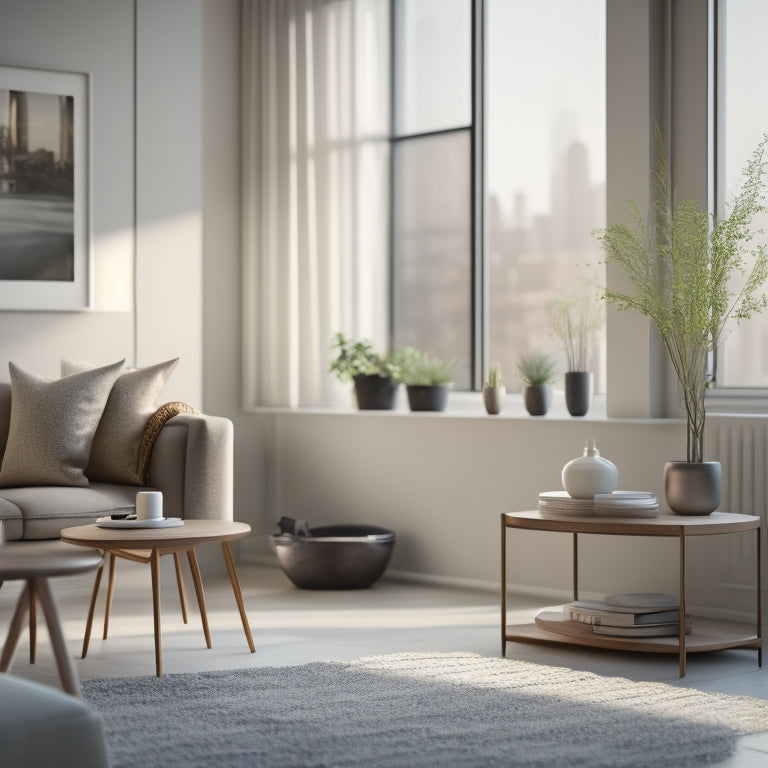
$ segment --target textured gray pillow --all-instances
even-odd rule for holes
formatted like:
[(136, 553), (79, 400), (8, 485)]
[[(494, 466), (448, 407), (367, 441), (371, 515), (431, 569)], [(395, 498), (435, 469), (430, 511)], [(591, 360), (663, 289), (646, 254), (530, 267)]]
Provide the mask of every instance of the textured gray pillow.
[(47, 485), (88, 486), (88, 481), (84, 474), (96, 430), (112, 387), (123, 369), (124, 361), (63, 379), (51, 381), (23, 370), (11, 362), (9, 366), (12, 389), (11, 414), (8, 440), (0, 471), (0, 486)]
[[(127, 369), (120, 375), (111, 392), (96, 432), (88, 464), (85, 473), (90, 480), (138, 485), (144, 485), (138, 471), (139, 449), (141, 440), (149, 419), (157, 408), (157, 402), (167, 381), (178, 362), (178, 358), (141, 369)], [(62, 357), (61, 364), (61, 376), (68, 377), (92, 369), (91, 364), (75, 362)]]

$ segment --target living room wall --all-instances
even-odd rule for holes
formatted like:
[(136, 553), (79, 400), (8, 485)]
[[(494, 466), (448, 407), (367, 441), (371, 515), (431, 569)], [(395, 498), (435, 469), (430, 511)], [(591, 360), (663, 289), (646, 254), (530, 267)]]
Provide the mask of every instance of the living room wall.
[(3, 312), (0, 327), (0, 376), (6, 379), (9, 359), (50, 378), (58, 375), (60, 355), (104, 364), (124, 356), (130, 364), (144, 365), (177, 356), (181, 358), (165, 396), (202, 406), (202, 78), (202, 0), (0, 0), (0, 64), (89, 74), (91, 90), (90, 163), (91, 307), (83, 312)]

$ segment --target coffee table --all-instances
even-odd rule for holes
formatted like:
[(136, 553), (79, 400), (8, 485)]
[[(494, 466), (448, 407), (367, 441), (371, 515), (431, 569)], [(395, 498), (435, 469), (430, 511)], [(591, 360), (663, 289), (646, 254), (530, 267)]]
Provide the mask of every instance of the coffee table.
[(16, 605), (0, 660), (0, 672), (6, 672), (12, 662), (26, 618), (30, 614), (30, 660), (34, 663), (35, 631), (35, 620), (34, 611), (35, 601), (39, 602), (43, 610), (62, 685), (65, 691), (76, 696), (81, 695), (78, 677), (67, 648), (58, 613), (48, 582), (51, 577), (77, 575), (103, 566), (102, 555), (94, 550), (84, 551), (55, 542), (40, 542), (14, 542), (0, 547), (0, 580), (26, 580), (25, 585)]
[[(156, 671), (157, 678), (162, 676), (161, 617), (160, 588), (160, 557), (165, 554), (186, 553), (192, 573), (207, 646), (211, 648), (203, 587), (195, 550), (198, 545), (210, 542), (220, 542), (243, 627), (251, 653), (256, 652), (243, 601), (241, 589), (230, 548), (228, 542), (249, 536), (251, 529), (249, 525), (238, 522), (196, 519), (184, 521), (183, 526), (162, 528), (102, 528), (96, 525), (89, 525), (67, 528), (61, 531), (61, 540), (67, 543), (98, 549), (117, 556), (149, 563), (151, 567)], [(96, 599), (100, 582), (102, 568), (100, 568), (95, 581), (90, 604), (83, 649), (83, 659), (87, 651)], [(142, 551), (149, 552), (145, 557)]]

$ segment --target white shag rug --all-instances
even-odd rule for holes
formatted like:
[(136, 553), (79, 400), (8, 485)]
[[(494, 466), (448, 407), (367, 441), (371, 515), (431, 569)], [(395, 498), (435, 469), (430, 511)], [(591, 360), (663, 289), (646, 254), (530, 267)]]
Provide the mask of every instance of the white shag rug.
[(587, 672), (464, 653), (400, 653), (345, 662), (321, 662), (292, 667), (270, 667), (148, 677), (83, 681), (84, 698), (102, 714), (114, 768), (161, 765), (165, 768), (215, 766), (219, 768), (319, 768), (323, 767), (428, 768), (588, 766), (594, 768), (701, 766), (726, 759), (733, 752), (738, 736), (768, 730), (768, 700), (706, 693), (687, 687), (606, 677)]

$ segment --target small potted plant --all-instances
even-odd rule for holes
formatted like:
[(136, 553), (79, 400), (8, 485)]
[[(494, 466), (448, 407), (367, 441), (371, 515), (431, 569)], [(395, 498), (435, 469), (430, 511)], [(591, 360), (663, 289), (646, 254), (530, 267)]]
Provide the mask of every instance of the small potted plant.
[(407, 347), (398, 351), (393, 358), (399, 370), (401, 379), (406, 386), (409, 404), (411, 411), (443, 411), (446, 407), (448, 392), (452, 385), (452, 379), (458, 363), (454, 357), (447, 361), (429, 352), (422, 352), (412, 347)]
[(329, 370), (334, 373), (340, 381), (353, 381), (357, 405), (360, 410), (393, 410), (395, 403), (395, 398), (400, 379), (398, 367), (394, 364), (390, 356), (383, 356), (373, 351), (371, 344), (366, 340), (353, 342), (340, 333), (336, 333), (331, 347), (336, 350), (337, 356), (330, 364)]
[(506, 394), (506, 388), (504, 385), (500, 365), (496, 364), (489, 367), (487, 376), (483, 386), (483, 400), (487, 413), (491, 415), (496, 415), (500, 413), (502, 409)]
[(565, 395), (568, 411), (573, 416), (583, 416), (588, 412), (592, 389), (592, 373), (588, 371), (588, 358), (589, 348), (595, 334), (603, 322), (603, 307), (598, 296), (585, 285), (577, 294), (555, 298), (552, 309), (552, 323), (554, 334), (562, 341), (565, 353), (567, 369), (565, 373)]
[(517, 365), (518, 374), (523, 384), (523, 397), (525, 406), (529, 414), (535, 416), (545, 415), (548, 411), (551, 404), (552, 394), (551, 384), (556, 376), (556, 363), (550, 354), (538, 352), (533, 352), (520, 356)]

